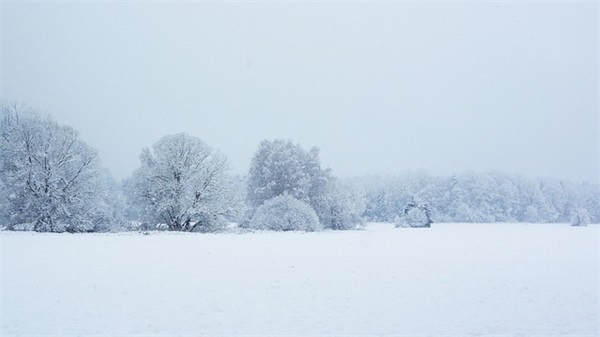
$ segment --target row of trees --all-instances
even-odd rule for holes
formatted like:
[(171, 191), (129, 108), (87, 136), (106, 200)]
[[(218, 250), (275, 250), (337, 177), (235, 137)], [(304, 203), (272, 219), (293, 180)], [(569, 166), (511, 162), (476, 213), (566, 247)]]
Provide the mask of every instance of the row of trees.
[(499, 173), (466, 173), (443, 177), (432, 176), (424, 172), (411, 172), (401, 175), (384, 177), (376, 176), (363, 177), (353, 180), (365, 188), (366, 194), (366, 208), (363, 214), (368, 221), (392, 222), (398, 217), (398, 211), (411, 202), (426, 203), (431, 210), (431, 217), (434, 222), (529, 222), (533, 223), (548, 222), (569, 222), (576, 216), (589, 217), (593, 221), (600, 221), (600, 193), (597, 185), (588, 183), (576, 184), (555, 179), (531, 179)]
[(182, 231), (213, 231), (225, 228), (230, 221), (235, 221), (248, 228), (286, 230), (348, 229), (363, 225), (361, 214), (364, 209), (364, 198), (349, 185), (337, 180), (328, 169), (321, 168), (318, 149), (307, 151), (288, 140), (263, 141), (253, 159), (248, 178), (242, 180), (229, 174), (226, 156), (206, 144), (199, 138), (184, 134), (167, 135), (149, 148), (143, 149), (140, 158), (140, 167), (119, 186), (100, 165), (96, 151), (82, 141), (75, 130), (23, 106), (3, 104), (0, 125), (0, 222), (10, 229), (31, 229), (44, 232), (70, 231), (75, 232), (107, 230), (124, 223), (144, 228), (163, 228)]
[(321, 167), (318, 148), (305, 150), (298, 144), (284, 140), (262, 141), (252, 160), (248, 175), (242, 178), (229, 175), (227, 157), (198, 138), (184, 134), (167, 135), (149, 148), (143, 149), (140, 156), (140, 167), (119, 185), (99, 163), (97, 152), (82, 141), (75, 130), (23, 106), (3, 104), (0, 122), (0, 224), (11, 229), (27, 229), (45, 232), (72, 232), (160, 228), (182, 231), (221, 231), (231, 222), (238, 222), (242, 228), (277, 230), (353, 229), (362, 226), (365, 221), (396, 221), (400, 227), (419, 220), (427, 227), (433, 222), (457, 221), (466, 222), (526, 221), (531, 222), (567, 222), (576, 214), (581, 222), (590, 216), (594, 220), (600, 219), (598, 187), (590, 184), (575, 184), (553, 180), (531, 180), (496, 173), (484, 174), (469, 173), (447, 177), (434, 177), (424, 173), (413, 173), (392, 177), (365, 177), (344, 181), (336, 178), (329, 169)]
[(337, 181), (329, 171), (321, 168), (317, 148), (305, 152), (299, 145), (284, 140), (263, 141), (253, 159), (246, 185), (247, 189), (245, 194), (227, 172), (227, 161), (224, 155), (208, 146), (198, 138), (184, 134), (164, 136), (150, 149), (144, 149), (140, 157), (141, 165), (124, 184), (124, 191), (135, 218), (148, 223), (162, 223), (170, 230), (193, 231), (209, 231), (222, 230), (231, 220), (239, 222), (242, 227), (275, 230), (289, 230), (350, 229), (364, 224), (361, 215), (364, 209), (364, 199), (354, 193), (350, 186)]

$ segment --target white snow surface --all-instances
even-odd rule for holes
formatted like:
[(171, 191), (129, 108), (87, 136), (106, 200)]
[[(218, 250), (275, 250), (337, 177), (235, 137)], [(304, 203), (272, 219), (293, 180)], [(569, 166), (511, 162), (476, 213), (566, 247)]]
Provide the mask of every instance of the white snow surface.
[(289, 232), (260, 232), (244, 234), (132, 233), (108, 234), (47, 234), (16, 232), (1, 232), (1, 335), (220, 335), (585, 335), (596, 336), (599, 332), (599, 226), (571, 227), (565, 224), (435, 224), (429, 229), (399, 229), (390, 224), (370, 224), (364, 231)]

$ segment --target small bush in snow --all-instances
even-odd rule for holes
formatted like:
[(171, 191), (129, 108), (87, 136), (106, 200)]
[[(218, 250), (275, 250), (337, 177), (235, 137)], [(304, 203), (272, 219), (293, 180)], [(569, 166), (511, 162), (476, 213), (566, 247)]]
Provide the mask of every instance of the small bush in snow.
[(146, 228), (141, 228), (148, 225), (138, 221), (126, 221), (123, 223), (123, 227), (127, 230), (133, 231), (146, 230), (148, 229)]
[(571, 219), (571, 225), (574, 226), (587, 226), (591, 221), (589, 212), (585, 209), (578, 209), (573, 212), (574, 213)]
[(227, 229), (228, 223), (224, 217), (209, 214), (203, 213), (199, 215), (198, 220), (194, 225), (193, 231), (196, 232), (204, 233), (217, 232), (222, 231)]
[(16, 224), (7, 226), (8, 231), (9, 230), (18, 231), (33, 231), (35, 224), (33, 223), (20, 223)]
[(431, 217), (431, 213), (429, 207), (427, 203), (421, 204), (414, 202), (409, 202), (403, 211), (403, 215), (396, 220), (396, 227), (428, 228), (431, 227), (432, 222)]
[(170, 228), (169, 227), (167, 224), (163, 223), (159, 223), (155, 225), (155, 229), (159, 231), (166, 231)]
[(281, 231), (299, 230), (306, 231), (312, 231), (321, 230), (319, 220), (314, 210), (306, 203), (299, 200), (288, 194), (284, 194), (275, 197), (264, 202), (257, 210), (254, 216), (250, 222), (249, 227), (255, 229), (261, 229)]

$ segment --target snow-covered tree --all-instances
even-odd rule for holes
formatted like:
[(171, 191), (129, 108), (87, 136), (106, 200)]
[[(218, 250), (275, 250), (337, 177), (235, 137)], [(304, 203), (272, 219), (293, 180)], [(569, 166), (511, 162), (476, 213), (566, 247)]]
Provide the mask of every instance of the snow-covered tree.
[(431, 227), (432, 222), (431, 217), (431, 212), (428, 204), (423, 202), (424, 203), (419, 203), (414, 201), (410, 201), (406, 206), (403, 211), (401, 216), (397, 218), (396, 223), (396, 227), (405, 227), (422, 228), (426, 228)]
[(587, 209), (580, 208), (573, 211), (573, 215), (571, 219), (571, 225), (574, 226), (585, 226), (589, 225), (591, 221), (589, 211), (588, 213)]
[(518, 196), (519, 192), (517, 187), (509, 176), (503, 175), (497, 177), (499, 190), (498, 191), (501, 196), (499, 202), (500, 203), (499, 208), (502, 212), (496, 216), (496, 221), (507, 222), (516, 222), (518, 218), (519, 208), (520, 208)]
[(348, 182), (343, 182), (336, 179), (328, 182), (326, 186), (325, 195), (325, 203), (322, 204), (322, 208), (320, 212), (322, 215), (322, 223), (325, 228), (337, 230), (354, 229), (364, 226), (364, 222), (362, 215), (365, 209), (365, 197), (364, 192), (358, 185)]
[(252, 159), (248, 180), (248, 201), (252, 206), (257, 207), (267, 200), (280, 195), (287, 193), (298, 199), (308, 203), (317, 198), (329, 176), (328, 172), (321, 169), (318, 154), (318, 149), (314, 148), (308, 152), (302, 149), (300, 145), (287, 141), (277, 139), (273, 141), (264, 140), (260, 143), (259, 148)]
[(100, 169), (96, 151), (80, 140), (78, 134), (73, 128), (57, 123), (49, 117), (40, 115), (30, 108), (14, 104), (10, 105), (3, 104), (0, 125), (0, 179), (2, 183), (2, 218), (12, 227), (21, 224), (31, 224), (34, 230), (43, 232), (54, 231), (93, 231), (98, 223), (102, 221), (108, 211), (103, 202), (106, 191), (99, 179)]
[(141, 167), (136, 170), (127, 185), (127, 193), (133, 204), (138, 206), (143, 220), (154, 224), (165, 223), (170, 230), (191, 231), (201, 229), (205, 231), (218, 229), (226, 224), (226, 218), (236, 211), (235, 206), (236, 202), (231, 180), (227, 172), (227, 161), (224, 155), (208, 146), (198, 138), (181, 133), (166, 136), (153, 145), (152, 150), (145, 148), (140, 156)]
[(313, 148), (307, 152), (298, 144), (278, 139), (273, 141), (262, 141), (252, 160), (248, 178), (248, 190), (247, 199), (251, 208), (250, 213), (266, 201), (280, 195), (286, 193), (309, 204), (316, 212), (320, 220), (323, 220), (325, 210), (327, 203), (325, 192), (328, 182), (333, 179), (330, 170), (321, 168), (318, 148)]
[(249, 224), (250, 228), (266, 230), (287, 231), (293, 230), (308, 231), (313, 231), (320, 230), (321, 226), (318, 218), (315, 212), (311, 206), (304, 202), (287, 193), (283, 194), (268, 200), (258, 207), (254, 215)]
[(96, 231), (105, 231), (118, 230), (126, 218), (127, 208), (126, 199), (121, 185), (117, 183), (108, 170), (103, 168), (99, 170), (98, 184), (103, 188), (98, 190), (100, 198), (97, 202), (97, 209), (105, 210), (99, 214), (96, 220)]
[[(363, 180), (359, 179), (354, 179), (358, 183), (362, 183), (365, 193), (365, 209), (363, 213), (364, 217), (370, 221), (382, 222), (387, 220), (385, 204), (387, 193), (386, 187), (379, 183), (373, 183), (374, 179), (368, 178)], [(375, 179), (380, 179), (380, 176)]]
[(600, 220), (600, 187), (596, 184), (592, 184), (588, 182), (585, 182), (574, 187), (568, 187), (571, 192), (567, 194), (569, 198), (571, 198), (575, 200), (573, 208), (578, 209), (585, 209), (589, 215), (590, 223), (598, 223)]
[(253, 212), (267, 200), (286, 194), (304, 202), (310, 206), (317, 215), (322, 227), (334, 229), (353, 229), (363, 224), (362, 213), (365, 208), (365, 193), (353, 184), (342, 183), (334, 177), (329, 169), (322, 169), (319, 158), (319, 151), (316, 147), (307, 152), (298, 144), (278, 139), (273, 141), (264, 141), (259, 145), (259, 149), (253, 157), (248, 178), (248, 190), (249, 218), (252, 218)]

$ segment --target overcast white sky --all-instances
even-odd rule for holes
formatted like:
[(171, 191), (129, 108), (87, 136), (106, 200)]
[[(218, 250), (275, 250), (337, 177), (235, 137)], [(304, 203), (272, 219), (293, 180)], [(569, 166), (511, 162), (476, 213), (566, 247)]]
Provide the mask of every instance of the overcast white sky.
[(79, 130), (84, 140), (99, 150), (103, 162), (118, 180), (127, 176), (139, 165), (138, 154), (164, 135), (183, 131), (199, 137), (228, 156), (234, 173), (244, 173), (261, 139), (290, 138), (306, 147), (320, 146), (322, 162), (341, 177), (371, 173), (390, 174), (421, 168), (433, 174), (496, 170), (536, 177), (555, 177), (578, 181), (598, 181), (598, 3), (534, 2), (325, 3), (306, 2), (154, 3), (2, 2), (2, 98), (30, 104)]

